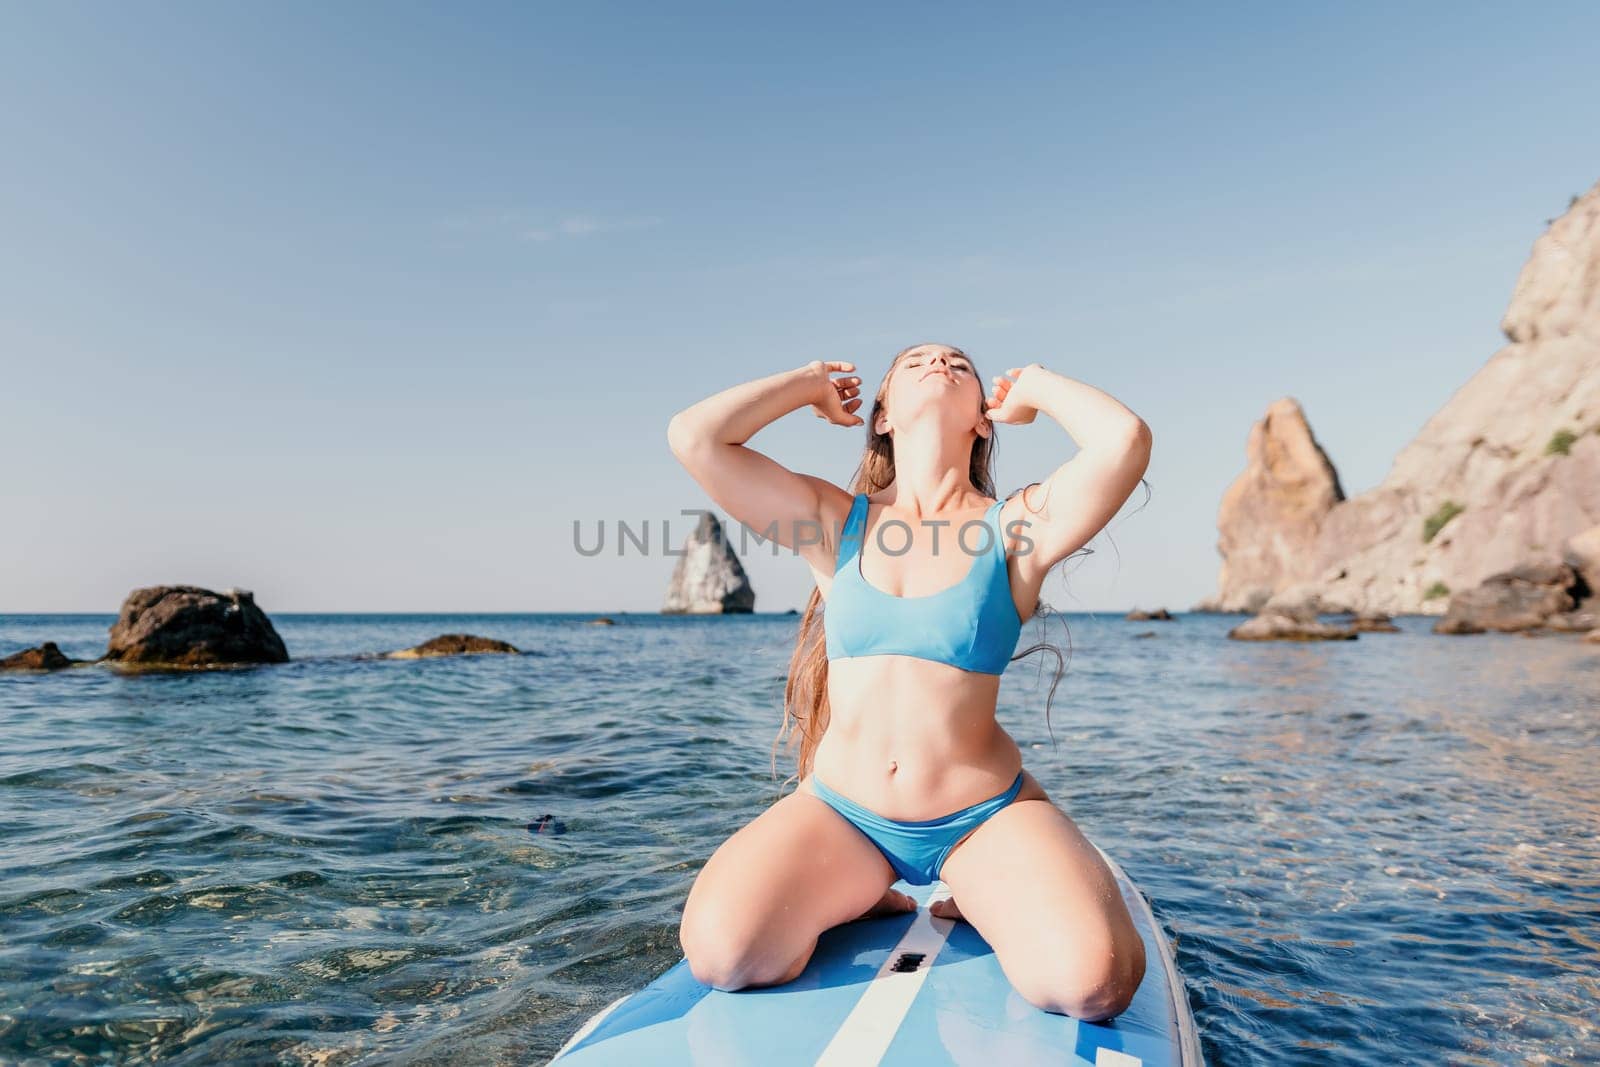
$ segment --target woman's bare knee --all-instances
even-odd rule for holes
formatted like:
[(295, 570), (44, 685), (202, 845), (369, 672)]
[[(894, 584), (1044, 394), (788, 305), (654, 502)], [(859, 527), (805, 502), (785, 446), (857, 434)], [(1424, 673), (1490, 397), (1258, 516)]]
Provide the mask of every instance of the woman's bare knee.
[(1131, 1003), (1143, 979), (1146, 963), (1142, 942), (1135, 942), (1130, 950), (1100, 955), (1092, 961), (1077, 962), (1069, 966), (1049, 970), (1022, 983), (1017, 989), (1029, 1002), (1044, 1010), (1068, 1015), (1085, 1021), (1098, 1022), (1120, 1015)]
[(863, 835), (814, 796), (796, 793), (784, 798), (719, 846), (696, 878), (685, 904), (678, 937), (697, 982), (726, 990), (788, 982), (802, 972), (824, 930), (855, 917), (877, 901), (894, 875), (887, 862)]
[(699, 983), (721, 990), (732, 991), (749, 987), (782, 984), (794, 979), (803, 971), (816, 945), (816, 938), (797, 958), (786, 961), (768, 952), (764, 954), (749, 944), (739, 944), (727, 939), (711, 939), (693, 942), (685, 937), (680, 926), (680, 943), (692, 974)]
[(729, 991), (752, 986), (779, 984), (799, 976), (814, 949), (822, 927), (785, 899), (762, 886), (745, 881), (734, 866), (713, 870), (710, 863), (692, 887), (679, 924), (678, 937), (692, 974), (702, 984)]

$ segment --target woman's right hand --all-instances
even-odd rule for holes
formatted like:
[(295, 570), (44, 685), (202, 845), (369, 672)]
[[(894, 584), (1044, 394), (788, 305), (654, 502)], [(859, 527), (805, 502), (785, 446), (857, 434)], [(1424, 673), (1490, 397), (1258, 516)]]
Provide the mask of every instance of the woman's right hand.
[(855, 414), (862, 403), (859, 393), (860, 378), (855, 376), (833, 378), (833, 374), (854, 371), (854, 365), (848, 362), (815, 360), (808, 366), (817, 379), (817, 399), (810, 405), (816, 415), (834, 424), (850, 427), (862, 425), (865, 420)]

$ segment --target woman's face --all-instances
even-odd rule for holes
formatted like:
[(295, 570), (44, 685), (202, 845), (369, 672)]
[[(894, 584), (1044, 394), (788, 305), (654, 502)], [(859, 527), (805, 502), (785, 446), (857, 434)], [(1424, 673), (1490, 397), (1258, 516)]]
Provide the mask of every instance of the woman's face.
[(982, 422), (983, 390), (970, 361), (963, 355), (943, 346), (926, 345), (906, 353), (892, 369), (885, 393), (885, 412), (880, 416), (881, 432), (909, 425), (916, 419), (933, 418), (959, 429), (974, 429), (977, 422)]

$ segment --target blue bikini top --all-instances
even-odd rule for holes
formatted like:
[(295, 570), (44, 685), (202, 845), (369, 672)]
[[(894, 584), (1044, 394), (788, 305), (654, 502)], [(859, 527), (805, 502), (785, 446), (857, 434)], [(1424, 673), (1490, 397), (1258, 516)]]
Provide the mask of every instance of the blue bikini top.
[(987, 536), (955, 526), (942, 529), (973, 562), (961, 582), (929, 595), (905, 597), (889, 595), (869, 584), (860, 573), (860, 556), (868, 507), (867, 494), (856, 495), (843, 530), (833, 579), (823, 614), (827, 660), (894, 653), (945, 663), (965, 670), (999, 675), (1004, 672), (1014, 652), (1022, 625), (1010, 586), (999, 514), (1003, 501), (998, 499), (983, 515)]

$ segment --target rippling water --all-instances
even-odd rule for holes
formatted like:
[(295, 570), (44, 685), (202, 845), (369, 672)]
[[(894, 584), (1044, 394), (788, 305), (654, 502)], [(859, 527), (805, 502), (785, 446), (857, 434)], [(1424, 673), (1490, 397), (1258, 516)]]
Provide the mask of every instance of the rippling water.
[[(777, 797), (770, 756), (796, 616), (697, 618), (620, 615), (616, 627), (585, 626), (586, 616), (278, 616), (293, 664), (237, 671), (123, 677), (101, 668), (0, 678), (0, 1062), (530, 1063), (544, 1061), (589, 1014), (678, 961), (677, 921), (695, 873), (716, 845)], [(1014, 663), (1002, 684), (1000, 717), (1044, 787), (1146, 890), (1174, 940), (1211, 1064), (1600, 1062), (1600, 650), (1569, 637), (1434, 636), (1426, 618), (1399, 619), (1405, 632), (1323, 644), (1227, 642), (1235, 617), (1190, 615), (1170, 624), (1072, 615), (1069, 666), (1045, 726), (1050, 657)], [(76, 657), (101, 653), (111, 617), (0, 615), (0, 655), (50, 639)], [(531, 655), (407, 661), (350, 658), (463, 629), (512, 641)], [(532, 833), (529, 824), (548, 812), (566, 832)], [(1066, 647), (1060, 616), (1048, 636)]]

